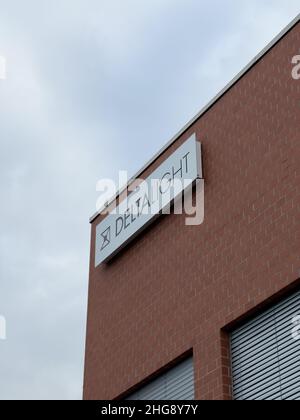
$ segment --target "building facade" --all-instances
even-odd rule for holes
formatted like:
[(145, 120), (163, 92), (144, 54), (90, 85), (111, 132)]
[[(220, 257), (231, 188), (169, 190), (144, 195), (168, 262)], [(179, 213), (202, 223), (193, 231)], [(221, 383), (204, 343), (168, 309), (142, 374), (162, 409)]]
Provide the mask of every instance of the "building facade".
[(157, 219), (107, 262), (95, 265), (97, 227), (107, 216), (98, 213), (91, 220), (91, 247), (84, 391), (84, 399), (186, 399), (209, 400), (248, 399), (300, 399), (300, 122), (300, 70), (296, 69), (300, 61), (300, 19), (299, 15), (252, 63), (179, 133), (136, 177), (147, 178), (193, 135), (201, 142), (203, 171), (205, 186), (205, 215), (203, 223), (198, 226), (185, 226), (185, 215), (163, 215)]

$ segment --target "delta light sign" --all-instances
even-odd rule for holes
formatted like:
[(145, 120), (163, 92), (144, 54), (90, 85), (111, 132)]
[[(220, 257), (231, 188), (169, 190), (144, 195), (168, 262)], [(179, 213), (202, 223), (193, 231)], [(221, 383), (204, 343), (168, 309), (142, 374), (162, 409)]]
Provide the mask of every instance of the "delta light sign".
[(172, 206), (176, 203), (181, 202), (184, 193), (189, 192), (198, 180), (202, 179), (202, 166), (201, 145), (196, 139), (196, 135), (193, 135), (155, 170), (147, 179), (138, 181), (132, 192), (112, 211), (97, 225), (96, 230), (95, 263), (96, 267), (110, 259), (132, 240), (162, 213), (169, 214)]

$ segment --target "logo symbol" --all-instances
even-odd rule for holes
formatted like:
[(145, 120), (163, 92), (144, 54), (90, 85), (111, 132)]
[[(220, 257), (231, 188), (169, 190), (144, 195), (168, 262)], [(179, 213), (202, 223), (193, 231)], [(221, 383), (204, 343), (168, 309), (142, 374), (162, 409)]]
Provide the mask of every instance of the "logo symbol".
[(102, 233), (101, 234), (103, 241), (101, 249), (102, 252), (110, 243), (111, 241), (111, 228), (109, 227)]

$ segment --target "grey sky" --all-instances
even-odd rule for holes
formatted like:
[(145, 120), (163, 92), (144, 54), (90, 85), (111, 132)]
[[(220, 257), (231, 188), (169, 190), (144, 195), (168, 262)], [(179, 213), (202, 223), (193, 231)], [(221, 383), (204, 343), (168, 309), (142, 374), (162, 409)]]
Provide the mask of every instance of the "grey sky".
[(0, 341), (0, 399), (81, 399), (85, 332), (90, 227), (87, 219), (95, 212), (97, 194), (95, 188), (97, 180), (103, 177), (117, 178), (118, 169), (127, 169), (132, 175), (159, 149), (233, 77), (285, 26), (299, 13), (299, 0), (25, 0), (0, 1), (0, 54), (7, 58), (7, 81), (0, 80), (0, 181), (1, 195), (0, 218), (0, 314), (7, 318), (7, 341)]

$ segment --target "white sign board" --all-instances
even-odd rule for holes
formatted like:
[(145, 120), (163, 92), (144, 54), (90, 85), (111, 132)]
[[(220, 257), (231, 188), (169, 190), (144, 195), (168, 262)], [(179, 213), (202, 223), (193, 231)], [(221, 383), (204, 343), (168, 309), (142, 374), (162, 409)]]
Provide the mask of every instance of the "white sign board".
[(196, 135), (193, 135), (155, 170), (147, 179), (143, 181), (135, 191), (129, 194), (127, 198), (118, 205), (114, 211), (105, 217), (105, 218), (96, 228), (95, 267), (107, 261), (111, 258), (140, 232), (166, 208), (172, 204), (176, 198), (192, 185), (197, 179), (202, 178), (202, 168), (201, 145), (196, 139)]

